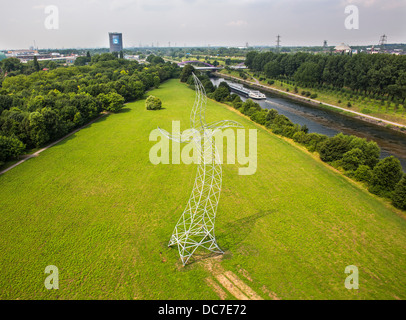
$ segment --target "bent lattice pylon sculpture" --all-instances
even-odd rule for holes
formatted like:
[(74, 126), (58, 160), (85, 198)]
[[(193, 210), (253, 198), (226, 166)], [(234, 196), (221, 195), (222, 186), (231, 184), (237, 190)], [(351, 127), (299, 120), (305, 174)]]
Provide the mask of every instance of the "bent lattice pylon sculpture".
[(191, 127), (195, 133), (192, 138), (184, 140), (181, 135), (174, 136), (159, 128), (164, 135), (173, 140), (180, 142), (189, 142), (193, 141), (196, 145), (199, 157), (197, 172), (193, 188), (188, 202), (182, 214), (175, 227), (168, 246), (177, 245), (183, 265), (186, 264), (197, 248), (202, 247), (217, 253), (224, 253), (217, 244), (214, 231), (216, 214), (220, 196), (222, 181), (222, 169), (220, 161), (220, 157), (213, 138), (213, 133), (218, 130), (230, 127), (244, 128), (239, 123), (229, 120), (225, 120), (207, 124), (205, 120), (205, 112), (207, 99), (204, 88), (198, 78), (193, 73), (196, 91), (196, 96), (194, 105), (190, 117), (191, 123)]

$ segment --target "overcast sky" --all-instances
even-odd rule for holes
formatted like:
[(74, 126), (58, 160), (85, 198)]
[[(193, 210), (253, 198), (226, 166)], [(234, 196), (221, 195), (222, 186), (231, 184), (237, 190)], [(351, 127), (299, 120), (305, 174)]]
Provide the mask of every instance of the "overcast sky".
[[(168, 46), (168, 41), (173, 46), (244, 46), (247, 42), (251, 45), (275, 45), (276, 37), (280, 33), (282, 46), (322, 45), (324, 40), (328, 40), (328, 45), (336, 45), (343, 42), (353, 45), (377, 44), (381, 35), (386, 33), (388, 43), (406, 43), (406, 0), (68, 0), (24, 0), (10, 1), (0, 0), (0, 50), (28, 48), (34, 44), (34, 39), (38, 48), (73, 48), (108, 47), (108, 32), (123, 32), (124, 47), (153, 45)], [(348, 15), (344, 12), (346, 5), (356, 5), (359, 10), (359, 29), (346, 30), (344, 22)], [(45, 8), (51, 5), (57, 6), (59, 13), (59, 29), (53, 30), (46, 29), (44, 22), (49, 14), (45, 14)]]

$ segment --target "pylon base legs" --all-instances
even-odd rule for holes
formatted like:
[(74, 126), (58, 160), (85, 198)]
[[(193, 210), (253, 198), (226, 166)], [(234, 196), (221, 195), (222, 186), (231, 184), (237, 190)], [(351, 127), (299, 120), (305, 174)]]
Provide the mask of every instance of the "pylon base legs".
[(216, 242), (215, 238), (212, 234), (208, 233), (204, 234), (198, 234), (174, 233), (168, 245), (169, 246), (177, 245), (180, 257), (183, 265), (187, 265), (186, 264), (197, 248), (202, 247), (214, 253), (224, 254), (224, 251), (220, 249)]

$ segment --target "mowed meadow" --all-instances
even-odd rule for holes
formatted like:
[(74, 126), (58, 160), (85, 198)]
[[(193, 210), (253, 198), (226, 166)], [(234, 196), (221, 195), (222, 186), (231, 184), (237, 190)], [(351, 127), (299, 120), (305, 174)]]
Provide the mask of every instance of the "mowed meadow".
[[(239, 165), (223, 164), (223, 184), (217, 216), (216, 233), (218, 244), (226, 253), (219, 257), (206, 256), (204, 249), (190, 265), (182, 267), (177, 249), (167, 247), (172, 231), (186, 204), (194, 182), (196, 164), (153, 165), (149, 159), (149, 150), (157, 142), (149, 141), (150, 131), (158, 127), (171, 131), (171, 120), (181, 120), (181, 130), (188, 129), (190, 112), (194, 101), (194, 92), (176, 80), (170, 80), (149, 93), (162, 99), (164, 110), (146, 111), (145, 100), (130, 103), (119, 113), (106, 116), (28, 161), (0, 176), (0, 299), (235, 299), (225, 288), (222, 297), (211, 283), (221, 287), (213, 267), (234, 273), (262, 299), (406, 299), (406, 223), (404, 215), (290, 142), (274, 135), (221, 104), (208, 100), (206, 118), (208, 122), (227, 119), (240, 122), (247, 129), (258, 128), (258, 168), (254, 175), (238, 176)], [(45, 269), (50, 264), (59, 268), (59, 290), (47, 290), (44, 285)], [(359, 268), (359, 290), (345, 289), (345, 267), (353, 264)]]

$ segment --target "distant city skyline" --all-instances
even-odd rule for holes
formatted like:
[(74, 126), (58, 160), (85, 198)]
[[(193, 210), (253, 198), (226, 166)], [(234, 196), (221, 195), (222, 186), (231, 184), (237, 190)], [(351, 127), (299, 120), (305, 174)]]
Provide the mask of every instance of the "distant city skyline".
[[(322, 46), (324, 40), (328, 40), (328, 45), (333, 46), (343, 43), (351, 45), (365, 45), (378, 44), (381, 35), (386, 34), (388, 43), (406, 43), (406, 0), (309, 0), (305, 1), (293, 0), (114, 0), (73, 0), (69, 1), (55, 0), (21, 0), (14, 2), (1, 2), (0, 9), (2, 16), (0, 23), (0, 50), (13, 49), (26, 49), (34, 45), (40, 49), (53, 48), (109, 48), (108, 32), (119, 32), (123, 34), (124, 47), (150, 46), (171, 47), (216, 46), (226, 46), (243, 47), (247, 43), (251, 46), (276, 46), (276, 35), (281, 35), (281, 46)], [(355, 5), (359, 11), (359, 29), (346, 29), (344, 22), (348, 15), (344, 11), (347, 5)], [(45, 8), (52, 5), (58, 9), (59, 16), (58, 29), (46, 29), (45, 22), (49, 14), (45, 13)]]

